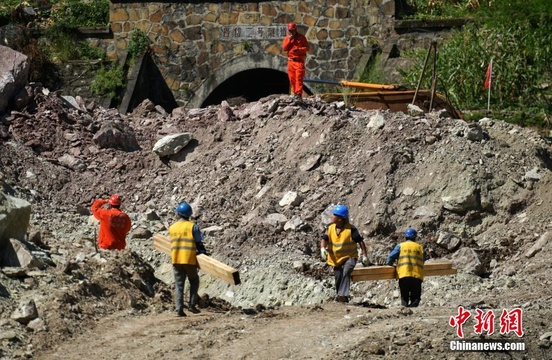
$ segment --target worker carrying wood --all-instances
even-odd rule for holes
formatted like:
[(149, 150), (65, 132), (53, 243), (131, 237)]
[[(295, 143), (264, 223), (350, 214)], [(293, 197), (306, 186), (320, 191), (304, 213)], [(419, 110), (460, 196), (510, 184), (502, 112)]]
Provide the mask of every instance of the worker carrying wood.
[(396, 245), (387, 258), (387, 265), (393, 266), (396, 260), (396, 270), (399, 281), (399, 285), (401, 297), (401, 305), (407, 307), (416, 307), (420, 304), (422, 289), (422, 283), (424, 279), (424, 263), (427, 259), (422, 246), (416, 242), (417, 236), (417, 231), (412, 228), (407, 228), (404, 233), (405, 241)]
[(351, 275), (356, 265), (358, 257), (357, 244), (360, 246), (362, 253), (362, 262), (365, 266), (369, 265), (367, 254), (367, 249), (363, 239), (357, 228), (349, 223), (349, 214), (348, 209), (345, 205), (339, 204), (333, 210), (332, 215), (332, 222), (328, 227), (327, 231), (322, 237), (320, 245), (322, 258), (326, 260), (328, 264), (333, 267), (335, 280), (336, 293), (338, 302), (349, 302)]
[(183, 301), (184, 289), (186, 278), (188, 278), (190, 285), (189, 310), (193, 313), (200, 313), (197, 307), (198, 301), (198, 292), (200, 281), (198, 273), (198, 264), (196, 254), (208, 254), (203, 243), (203, 236), (198, 225), (190, 220), (193, 213), (192, 207), (186, 202), (180, 202), (175, 210), (178, 220), (169, 227), (169, 235), (171, 242), (171, 257), (173, 268), (175, 283), (175, 306), (178, 317), (186, 316), (183, 309)]
[[(95, 218), (100, 221), (100, 225), (98, 243), (99, 248), (103, 249), (118, 250), (122, 250), (126, 248), (126, 236), (131, 228), (131, 221), (128, 215), (120, 210), (122, 199), (118, 194), (113, 194), (108, 200), (102, 199), (98, 199), (94, 201), (91, 207), (91, 211)], [(103, 207), (107, 204), (107, 208)]]

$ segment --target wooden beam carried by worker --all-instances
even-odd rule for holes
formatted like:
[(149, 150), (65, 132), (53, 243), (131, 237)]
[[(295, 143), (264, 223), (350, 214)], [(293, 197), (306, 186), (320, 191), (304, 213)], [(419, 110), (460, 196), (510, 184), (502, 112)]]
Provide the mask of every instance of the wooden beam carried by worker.
[[(197, 254), (197, 260), (199, 268), (207, 273), (233, 285), (237, 285), (241, 283), (238, 270), (227, 265), (209, 256), (202, 254)], [(171, 240), (166, 236), (159, 234), (155, 234), (153, 237), (153, 244), (156, 249), (161, 252), (170, 255), (171, 251)]]
[[(353, 270), (352, 277), (352, 282), (364, 281), (397, 279), (396, 268), (393, 266), (371, 266), (369, 267), (358, 267)], [(457, 273), (457, 269), (452, 267), (452, 263), (448, 261), (442, 262), (426, 262), (424, 265), (424, 277), (431, 276), (453, 275)]]

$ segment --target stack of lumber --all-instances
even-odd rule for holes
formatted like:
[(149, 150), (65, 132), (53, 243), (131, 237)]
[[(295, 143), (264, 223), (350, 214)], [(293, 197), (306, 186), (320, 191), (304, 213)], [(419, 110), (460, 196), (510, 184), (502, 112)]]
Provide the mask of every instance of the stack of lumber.
[[(209, 256), (202, 254), (197, 254), (197, 260), (199, 268), (207, 273), (220, 279), (232, 285), (236, 285), (241, 284), (238, 270), (227, 265)], [(170, 255), (171, 251), (171, 240), (167, 237), (160, 234), (155, 234), (153, 237), (153, 244), (156, 249), (161, 252)]]
[[(368, 267), (358, 267), (353, 270), (352, 277), (352, 282), (375, 280), (382, 280), (397, 279), (396, 267), (392, 266), (372, 266)], [(444, 261), (446, 262), (426, 262), (424, 265), (424, 277), (432, 276), (455, 275), (458, 269), (452, 268), (452, 262)]]

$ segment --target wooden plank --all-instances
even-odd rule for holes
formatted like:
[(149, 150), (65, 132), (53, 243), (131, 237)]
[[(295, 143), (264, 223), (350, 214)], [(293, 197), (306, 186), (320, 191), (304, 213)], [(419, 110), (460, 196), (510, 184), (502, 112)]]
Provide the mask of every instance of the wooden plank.
[(456, 268), (452, 268), (450, 269), (446, 269), (432, 270), (427, 272), (424, 272), (424, 276), (438, 276), (449, 275), (453, 275), (457, 274), (457, 270)]
[(221, 279), (233, 285), (238, 285), (241, 283), (238, 270), (235, 269), (211, 257), (204, 254), (198, 254), (197, 257), (199, 268), (213, 276)]
[(451, 269), (452, 267), (452, 262), (448, 261), (443, 261), (439, 262), (425, 262), (424, 267), (424, 271), (428, 271), (446, 269)]
[[(361, 281), (380, 280), (384, 280), (397, 279), (395, 266), (372, 266), (370, 267), (359, 267), (354, 269), (351, 278), (353, 282)], [(435, 276), (452, 275), (457, 273), (457, 269), (452, 268), (452, 262), (429, 262), (424, 264), (424, 277), (431, 276)]]
[[(385, 274), (394, 273), (394, 266), (371, 266), (369, 267), (358, 267), (354, 269), (353, 273), (357, 275)], [(424, 270), (427, 271), (433, 270), (448, 269), (452, 268), (452, 263), (448, 261), (444, 262), (428, 262), (424, 264)]]
[[(238, 270), (219, 261), (209, 256), (202, 254), (198, 254), (197, 259), (199, 268), (207, 273), (233, 285), (237, 285), (241, 283)], [(153, 244), (156, 249), (161, 252), (170, 255), (171, 252), (170, 247), (171, 242), (169, 238), (160, 234), (155, 234), (153, 237)]]
[(353, 273), (351, 280), (354, 282), (362, 281), (381, 280), (391, 280), (396, 278), (394, 273), (386, 274), (367, 274), (361, 275), (355, 274)]
[(161, 252), (169, 255), (171, 254), (170, 245), (170, 240), (162, 235), (156, 234), (153, 237), (154, 241), (153, 244), (156, 249)]
[(358, 267), (353, 270), (353, 275), (379, 276), (385, 277), (390, 275), (391, 277), (389, 278), (394, 278), (395, 271), (395, 267), (393, 266), (371, 266), (369, 267)]

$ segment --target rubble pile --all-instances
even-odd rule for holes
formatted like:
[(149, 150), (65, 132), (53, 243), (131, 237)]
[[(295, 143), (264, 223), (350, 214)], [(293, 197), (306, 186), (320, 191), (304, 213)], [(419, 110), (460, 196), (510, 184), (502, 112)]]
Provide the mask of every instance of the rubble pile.
[[(200, 291), (204, 306), (229, 311), (323, 304), (333, 299), (332, 271), (319, 258), (318, 244), (333, 205), (343, 203), (349, 207), (352, 222), (363, 233), (372, 263), (382, 263), (407, 226), (414, 226), (431, 258), (451, 260), (460, 273), (453, 277), (434, 277), (424, 283), (423, 306), (438, 307), (468, 304), (491, 307), (519, 305), (532, 314), (534, 323), (526, 325), (534, 337), (535, 348), (544, 349), (548, 338), (540, 339), (550, 329), (537, 324), (537, 317), (550, 320), (551, 286), (547, 272), (552, 230), (552, 150), (536, 132), (487, 118), (473, 124), (447, 117), (445, 113), (408, 114), (350, 108), (341, 103), (325, 103), (314, 97), (302, 100), (274, 94), (257, 102), (231, 106), (227, 103), (203, 109), (176, 108), (170, 115), (147, 100), (128, 115), (97, 107), (74, 104), (56, 95), (29, 91), (34, 95), (25, 109), (1, 115), (0, 177), (3, 193), (31, 203), (29, 234), (17, 239), (0, 238), (0, 247), (19, 241), (36, 261), (29, 267), (0, 266), (0, 358), (31, 358), (38, 350), (52, 348), (58, 342), (93, 327), (103, 316), (125, 310), (129, 316), (172, 311), (171, 274), (168, 257), (152, 248), (152, 234), (165, 233), (174, 218), (174, 208), (182, 199), (192, 204), (195, 218), (206, 236), (205, 243), (212, 256), (240, 270), (241, 285), (234, 287), (203, 275)], [(124, 252), (98, 252), (94, 246), (97, 226), (88, 209), (94, 199), (115, 193), (123, 197), (122, 209), (132, 218), (133, 226)], [(353, 302), (383, 308), (399, 305), (395, 281), (373, 281), (353, 284)], [(431, 336), (429, 328), (421, 336)]]

